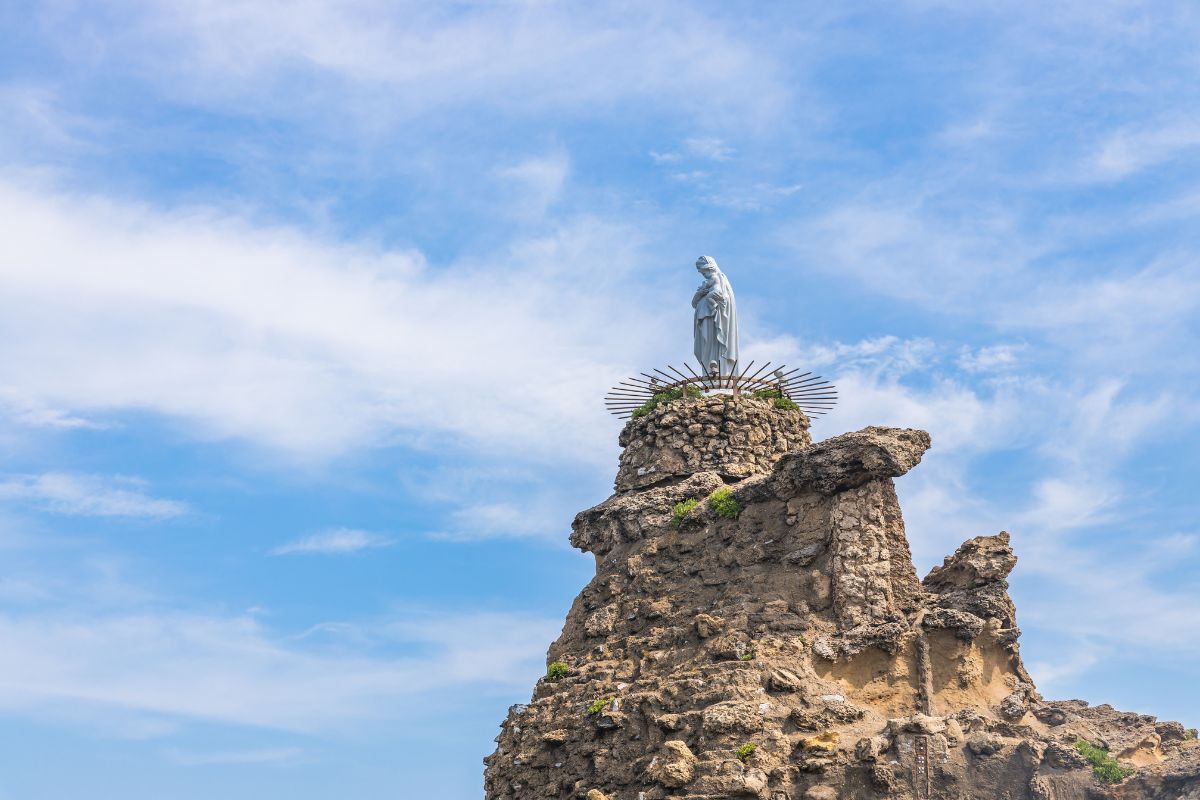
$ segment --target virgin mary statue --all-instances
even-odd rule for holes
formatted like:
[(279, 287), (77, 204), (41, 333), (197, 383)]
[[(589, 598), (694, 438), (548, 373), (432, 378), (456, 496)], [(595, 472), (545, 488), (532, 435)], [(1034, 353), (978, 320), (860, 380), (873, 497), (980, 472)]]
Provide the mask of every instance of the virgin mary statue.
[(735, 298), (729, 282), (711, 256), (701, 256), (696, 262), (695, 267), (705, 279), (694, 295), (692, 302), (694, 309), (694, 354), (705, 373), (710, 373), (714, 364), (722, 375), (734, 374), (738, 358), (738, 337)]

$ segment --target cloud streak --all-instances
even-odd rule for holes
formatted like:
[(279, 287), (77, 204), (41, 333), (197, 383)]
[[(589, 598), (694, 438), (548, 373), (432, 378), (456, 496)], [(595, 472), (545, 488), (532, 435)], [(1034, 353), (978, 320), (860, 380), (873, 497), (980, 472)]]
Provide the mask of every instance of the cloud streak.
[(306, 555), (321, 554), (338, 555), (354, 553), (367, 549), (387, 547), (394, 544), (394, 539), (374, 533), (354, 529), (341, 528), (302, 537), (274, 548), (270, 551), (271, 555)]
[(451, 687), (514, 691), (531, 681), (541, 669), (541, 652), (556, 633), (561, 621), (501, 612), (412, 614), (367, 624), (322, 626), (336, 638), (325, 647), (277, 634), (253, 618), (144, 610), (98, 615), (38, 613), (0, 615), (0, 646), (6, 655), (0, 667), (0, 707), (10, 712), (54, 714), (55, 709), (68, 705), (76, 718), (96, 720), (107, 715), (138, 718), (150, 715), (180, 722), (213, 722), (309, 733), (326, 732), (355, 722), (412, 717), (412, 704), (425, 694)]
[(155, 520), (164, 520), (190, 513), (189, 506), (184, 502), (153, 497), (144, 493), (145, 481), (127, 476), (107, 477), (56, 472), (48, 472), (36, 475), (22, 475), (0, 478), (0, 499), (25, 503), (53, 513), (84, 516), (139, 518)]

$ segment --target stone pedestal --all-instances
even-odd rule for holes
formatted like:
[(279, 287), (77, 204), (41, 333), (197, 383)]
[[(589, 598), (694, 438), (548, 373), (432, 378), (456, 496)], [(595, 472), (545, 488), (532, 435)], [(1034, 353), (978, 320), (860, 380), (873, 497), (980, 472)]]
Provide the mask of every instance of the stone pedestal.
[(624, 447), (614, 487), (619, 492), (675, 481), (699, 472), (714, 472), (727, 479), (740, 479), (767, 472), (783, 454), (810, 445), (809, 419), (802, 411), (777, 408), (771, 400), (761, 400), (746, 396), (713, 395), (700, 398), (687, 397), (665, 403), (643, 417), (630, 421), (621, 433), (620, 444)]

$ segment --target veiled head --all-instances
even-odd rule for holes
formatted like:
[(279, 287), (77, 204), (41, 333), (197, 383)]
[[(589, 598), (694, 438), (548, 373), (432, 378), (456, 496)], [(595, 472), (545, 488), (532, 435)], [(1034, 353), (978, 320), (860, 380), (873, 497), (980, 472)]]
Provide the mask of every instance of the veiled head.
[(719, 271), (717, 263), (711, 256), (703, 255), (697, 259), (695, 266), (700, 273), (708, 277)]

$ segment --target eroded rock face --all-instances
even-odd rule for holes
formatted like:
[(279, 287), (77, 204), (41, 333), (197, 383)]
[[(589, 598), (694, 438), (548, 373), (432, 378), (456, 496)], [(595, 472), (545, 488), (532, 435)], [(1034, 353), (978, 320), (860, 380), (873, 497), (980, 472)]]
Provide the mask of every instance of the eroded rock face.
[[(1200, 800), (1200, 746), (1181, 725), (1074, 701), (1045, 703), (1020, 662), (1015, 611), (1005, 581), (1016, 562), (1006, 534), (973, 538), (920, 582), (915, 573), (892, 480), (917, 465), (931, 442), (922, 430), (871, 428), (808, 445), (806, 426), (768, 416), (790, 414), (755, 400), (677, 401), (625, 429), (621, 442), (648, 441), (636, 459), (625, 453), (616, 496), (576, 516), (570, 541), (597, 556), (597, 574), (577, 598), (547, 659), (570, 665), (566, 678), (540, 681), (529, 704), (511, 708), (484, 773), (487, 800), (538, 798), (657, 800), (896, 798), (1167, 798)], [(1107, 749), (1137, 772), (1118, 786), (1102, 786), (1073, 745), (1081, 738)], [(767, 433), (703, 449), (704, 430), (719, 406), (729, 433), (751, 426)], [(724, 486), (743, 508), (736, 520), (718, 516), (704, 499)], [(672, 507), (687, 498), (702, 501), (676, 528)], [(637, 473), (654, 453), (662, 469)]]

